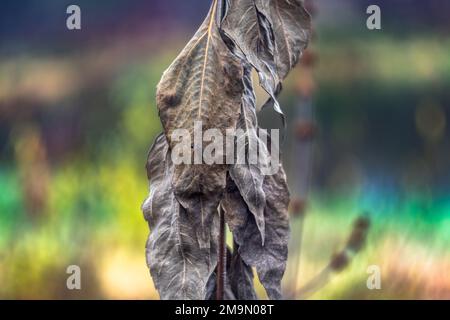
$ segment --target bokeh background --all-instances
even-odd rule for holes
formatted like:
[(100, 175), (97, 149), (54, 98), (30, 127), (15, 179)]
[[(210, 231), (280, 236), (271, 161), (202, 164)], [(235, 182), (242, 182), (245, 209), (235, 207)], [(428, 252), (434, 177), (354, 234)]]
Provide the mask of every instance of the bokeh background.
[[(145, 263), (144, 249), (148, 228), (139, 208), (148, 191), (145, 166), (147, 152), (154, 138), (161, 130), (155, 104), (155, 87), (162, 73), (193, 34), (208, 10), (208, 0), (142, 0), (78, 1), (22, 0), (2, 2), (0, 13), (0, 298), (15, 299), (158, 299)], [(289, 121), (288, 139), (282, 150), (293, 195), (303, 200), (304, 216), (292, 218), (291, 253), (284, 285), (297, 298), (326, 299), (450, 299), (450, 139), (449, 135), (450, 97), (450, 2), (443, 0), (376, 0), (314, 1), (318, 13), (314, 16), (315, 35), (311, 47), (315, 62), (305, 73), (300, 66), (288, 78), (280, 99)], [(332, 255), (344, 247), (355, 217), (363, 214), (371, 219), (371, 226), (365, 247), (354, 257), (346, 269), (329, 274), (326, 280), (305, 296), (300, 295), (301, 289), (327, 265)], [(296, 147), (293, 121), (302, 117), (315, 120), (312, 139)], [(77, 3), (82, 9), (82, 31), (66, 30), (66, 7)], [(381, 6), (382, 30), (370, 31), (366, 28), (366, 9), (371, 3)], [(67, 265), (80, 265), (82, 272), (82, 290), (66, 290)], [(380, 266), (382, 283), (381, 290), (368, 290), (366, 284), (369, 265)], [(260, 114), (260, 121), (266, 127), (279, 126), (279, 119), (267, 109)], [(307, 87), (314, 96), (306, 101), (301, 94)], [(264, 297), (262, 288), (258, 284), (258, 292)], [(258, 90), (260, 103), (264, 99)]]

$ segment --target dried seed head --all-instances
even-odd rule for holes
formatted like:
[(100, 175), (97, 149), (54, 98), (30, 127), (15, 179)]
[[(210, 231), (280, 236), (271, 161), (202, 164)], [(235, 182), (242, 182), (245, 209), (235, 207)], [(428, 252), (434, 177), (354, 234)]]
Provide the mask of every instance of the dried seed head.
[(350, 236), (347, 243), (347, 248), (352, 251), (356, 253), (357, 252), (361, 249), (365, 242), (367, 236), (367, 232), (369, 228), (370, 224), (370, 222), (368, 218), (363, 216), (357, 218), (354, 224), (354, 227)]
[(317, 127), (313, 122), (302, 120), (301, 120), (296, 123), (294, 128), (295, 136), (299, 141), (308, 141), (312, 140), (315, 136), (317, 132)]
[(306, 210), (306, 204), (307, 204), (305, 199), (295, 198), (290, 201), (289, 210), (290, 213), (292, 217), (300, 217), (304, 216)]
[(338, 272), (338, 271), (342, 271), (345, 267), (346, 268), (349, 263), (350, 260), (346, 252), (344, 251), (341, 252), (336, 254), (332, 257), (330, 264), (331, 269)]

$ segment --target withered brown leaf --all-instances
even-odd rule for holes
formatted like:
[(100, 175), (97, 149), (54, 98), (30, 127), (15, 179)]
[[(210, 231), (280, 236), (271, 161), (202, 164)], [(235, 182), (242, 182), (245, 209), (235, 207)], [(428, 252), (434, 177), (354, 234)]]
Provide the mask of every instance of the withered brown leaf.
[(263, 0), (256, 0), (257, 6), (260, 11), (269, 21), (274, 35), (275, 45), (275, 54), (274, 52), (275, 63), (280, 80), (283, 80), (297, 63), (303, 51), (308, 44), (311, 32), (311, 17), (304, 7), (301, 0), (273, 0), (269, 1)]
[[(253, 279), (254, 277), (252, 268), (243, 261), (236, 249), (231, 252), (231, 248), (227, 247), (227, 265), (226, 280), (224, 284), (224, 300), (258, 300), (254, 287)], [(210, 301), (216, 299), (216, 272), (211, 275), (207, 285), (207, 295)]]
[(266, 195), (266, 206), (264, 211), (266, 231), (266, 240), (263, 246), (261, 242), (261, 237), (253, 216), (250, 212), (245, 202), (231, 179), (228, 179), (227, 192), (221, 204), (224, 209), (226, 220), (233, 234), (235, 242), (239, 245), (239, 253), (245, 263), (256, 268), (259, 279), (263, 285), (270, 299), (282, 299), (281, 286), (281, 280), (285, 271), (288, 251), (289, 228), (288, 213), (289, 193), (285, 174), (281, 166), (277, 174), (265, 176), (263, 187)]
[(165, 137), (162, 133), (156, 140), (149, 153), (147, 166), (147, 170), (150, 181), (150, 193), (142, 207), (145, 217), (149, 224), (150, 232), (146, 247), (147, 262), (156, 288), (160, 294), (161, 299), (205, 299), (207, 282), (215, 268), (217, 261), (217, 236), (218, 224), (217, 218), (213, 219), (213, 223), (208, 227), (212, 235), (211, 249), (200, 248), (195, 230), (186, 211), (178, 202), (174, 195), (171, 183), (173, 174), (173, 166), (171, 162), (169, 148)]
[(247, 264), (243, 261), (236, 247), (235, 249), (237, 250), (232, 253), (230, 267), (228, 274), (231, 289), (234, 294), (238, 300), (257, 300), (258, 298), (254, 286), (254, 277), (252, 268)]
[(203, 132), (208, 129), (218, 129), (225, 137), (226, 129), (235, 129), (240, 112), (241, 96), (243, 90), (242, 77), (242, 66), (240, 60), (226, 46), (220, 34), (219, 25), (223, 10), (218, 0), (214, 0), (207, 17), (194, 36), (176, 59), (164, 73), (157, 89), (157, 104), (161, 120), (170, 148), (174, 147), (178, 141), (174, 141), (172, 135), (176, 129), (186, 129), (190, 136), (193, 147), (191, 151), (191, 158), (194, 164), (176, 164), (172, 182), (175, 195), (183, 207), (191, 214), (200, 215), (199, 224), (194, 226), (198, 232), (201, 247), (208, 247), (210, 242), (208, 232), (212, 217), (216, 213), (221, 194), (225, 186), (227, 166), (223, 164), (204, 164), (202, 157), (202, 151), (206, 145), (204, 141), (194, 144), (194, 131), (195, 123), (201, 121)]
[(221, 26), (224, 32), (234, 44), (232, 49), (237, 55), (241, 56), (257, 70), (261, 84), (270, 96), (269, 100), (264, 106), (272, 105), (279, 114), (284, 115), (276, 98), (281, 90), (282, 81), (296, 64), (310, 37), (310, 16), (304, 8), (300, 0), (236, 0), (226, 2), (228, 7)]
[(240, 192), (250, 211), (254, 216), (257, 225), (261, 235), (262, 244), (264, 243), (265, 235), (265, 228), (264, 209), (266, 205), (266, 197), (263, 188), (264, 175), (261, 169), (260, 161), (262, 157), (268, 157), (266, 146), (260, 140), (257, 133), (257, 123), (255, 103), (255, 97), (252, 84), (250, 67), (246, 67), (244, 71), (244, 93), (242, 97), (241, 114), (237, 125), (236, 150), (238, 155), (235, 164), (231, 165), (229, 171), (230, 175)]

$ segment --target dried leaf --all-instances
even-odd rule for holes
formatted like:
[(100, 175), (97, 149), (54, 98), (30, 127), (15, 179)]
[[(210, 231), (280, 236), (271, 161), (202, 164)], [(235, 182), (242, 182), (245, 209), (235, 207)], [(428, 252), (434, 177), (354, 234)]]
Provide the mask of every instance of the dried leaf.
[(276, 111), (280, 112), (278, 103), (276, 99), (282, 89), (281, 83), (286, 77), (290, 71), (297, 63), (303, 51), (306, 47), (309, 41), (311, 30), (311, 18), (308, 12), (304, 8), (301, 0), (274, 0), (270, 1), (262, 0), (255, 0), (260, 11), (268, 20), (272, 27), (272, 31), (274, 35), (275, 47), (274, 55), (277, 75), (280, 80), (269, 100), (262, 106), (262, 109), (273, 106)]
[(237, 300), (258, 300), (254, 287), (253, 279), (254, 279), (252, 268), (243, 261), (238, 251), (234, 251), (231, 260), (230, 268), (228, 272), (228, 276), (232, 292), (233, 292)]
[[(270, 23), (264, 15), (259, 12), (254, 0), (236, 0), (234, 1), (227, 1), (228, 9), (224, 18), (221, 24), (221, 29), (234, 45), (230, 49), (238, 56), (249, 63), (257, 70), (261, 83), (263, 87), (276, 102), (274, 92), (280, 81), (276, 70), (274, 54), (275, 50), (275, 42), (274, 37)], [(276, 104), (276, 110), (282, 113), (277, 102)]]
[[(225, 285), (224, 290), (224, 300), (257, 300), (257, 296), (254, 288), (253, 279), (253, 272), (250, 266), (247, 265), (242, 259), (237, 251), (230, 252), (232, 251), (227, 246), (227, 268)], [(207, 295), (211, 301), (216, 299), (216, 272), (214, 272), (209, 279), (207, 286)]]
[[(310, 16), (304, 8), (300, 0), (237, 0), (226, 2), (228, 9), (220, 27), (234, 45), (230, 49), (237, 55), (242, 57), (256, 69), (262, 86), (270, 96), (269, 100), (264, 106), (272, 105), (279, 114), (283, 115), (282, 111), (276, 98), (281, 90), (281, 82), (298, 61), (301, 54), (305, 48), (310, 36)], [(284, 124), (284, 115), (282, 118)]]
[[(261, 235), (262, 244), (264, 243), (265, 235), (265, 231), (264, 208), (266, 204), (266, 200), (263, 185), (264, 176), (259, 163), (257, 157), (268, 157), (265, 145), (260, 140), (257, 134), (257, 122), (255, 104), (255, 96), (253, 90), (250, 71), (250, 68), (245, 68), (244, 81), (244, 92), (242, 99), (241, 112), (237, 127), (236, 146), (236, 151), (239, 156), (235, 164), (231, 165), (229, 170), (230, 176), (233, 179), (249, 209), (254, 216), (257, 225)], [(238, 159), (242, 157), (245, 159)]]
[(297, 63), (303, 51), (306, 47), (310, 38), (311, 28), (311, 18), (309, 14), (304, 8), (301, 0), (273, 0), (269, 1), (263, 0), (256, 0), (257, 6), (261, 13), (267, 18), (271, 25), (274, 34), (275, 44), (275, 52), (274, 56), (278, 75), (281, 80), (285, 78), (289, 72)]
[(150, 193), (142, 207), (145, 217), (148, 222), (151, 231), (146, 246), (147, 261), (155, 286), (160, 294), (161, 299), (206, 299), (206, 285), (217, 263), (217, 245), (216, 241), (218, 229), (218, 222), (216, 218), (209, 226), (213, 241), (209, 249), (200, 248), (196, 233), (192, 227), (192, 222), (186, 211), (178, 202), (174, 195), (171, 183), (173, 174), (173, 167), (167, 142), (165, 137), (162, 133), (156, 140), (149, 153), (147, 169), (151, 187)]
[[(207, 300), (216, 300), (216, 287), (217, 289), (216, 283), (217, 279), (216, 278), (216, 273), (213, 273), (208, 281), (207, 288)], [(231, 288), (229, 281), (225, 281), (224, 293), (223, 298), (225, 300), (236, 300), (236, 297)]]
[(214, 0), (207, 17), (194, 36), (176, 59), (164, 73), (157, 89), (157, 103), (161, 120), (170, 148), (174, 148), (178, 141), (174, 141), (172, 135), (176, 129), (186, 129), (193, 147), (190, 151), (192, 164), (176, 164), (172, 182), (177, 199), (190, 215), (201, 215), (199, 223), (191, 226), (197, 230), (200, 246), (207, 248), (210, 242), (208, 230), (220, 200), (221, 194), (225, 187), (227, 166), (223, 164), (214, 164), (210, 165), (203, 163), (201, 150), (205, 148), (206, 144), (203, 140), (196, 144), (194, 134), (195, 124), (201, 122), (200, 134), (207, 129), (217, 129), (225, 136), (226, 129), (235, 129), (240, 111), (241, 95), (243, 90), (242, 77), (242, 66), (239, 58), (232, 54), (223, 41), (219, 31), (218, 24), (223, 14), (218, 0)]
[(259, 279), (265, 288), (270, 299), (282, 299), (281, 282), (286, 266), (289, 230), (288, 212), (289, 194), (285, 174), (281, 166), (277, 174), (265, 176), (263, 187), (266, 195), (266, 206), (264, 211), (266, 228), (266, 240), (263, 246), (261, 242), (261, 237), (255, 221), (246, 204), (232, 180), (228, 179), (227, 191), (221, 204), (224, 209), (227, 222), (239, 247), (238, 251), (244, 262), (251, 266), (256, 267)]

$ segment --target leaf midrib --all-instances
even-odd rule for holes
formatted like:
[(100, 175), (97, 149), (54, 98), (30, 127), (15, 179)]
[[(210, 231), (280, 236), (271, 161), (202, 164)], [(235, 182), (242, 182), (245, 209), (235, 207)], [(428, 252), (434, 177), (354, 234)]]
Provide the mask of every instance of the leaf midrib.
[(201, 119), (202, 109), (202, 104), (204, 87), (204, 83), (206, 72), (206, 68), (208, 56), (211, 37), (211, 33), (216, 13), (217, 4), (217, 0), (214, 0), (213, 6), (207, 32), (207, 43), (206, 43), (204, 59), (202, 72), (200, 90), (199, 106), (198, 111), (198, 118)]

